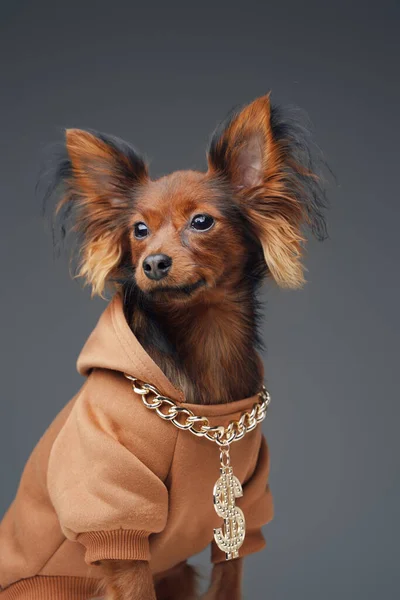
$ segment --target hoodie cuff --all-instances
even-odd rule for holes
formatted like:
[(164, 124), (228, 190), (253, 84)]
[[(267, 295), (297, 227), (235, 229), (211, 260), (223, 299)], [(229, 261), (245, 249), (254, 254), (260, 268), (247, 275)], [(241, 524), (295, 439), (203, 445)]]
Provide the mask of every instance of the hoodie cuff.
[[(266, 544), (262, 531), (259, 529), (246, 532), (246, 536), (242, 546), (239, 550), (239, 559), (247, 555), (258, 552), (265, 548)], [(215, 564), (222, 562), (225, 562), (226, 558), (225, 553), (220, 550), (215, 542), (216, 541), (212, 541), (211, 548), (211, 562)]]
[(134, 560), (149, 561), (150, 557), (149, 542), (149, 532), (118, 529), (118, 530), (105, 531), (87, 532), (78, 535), (77, 540), (86, 548), (85, 561), (89, 565), (101, 560), (115, 559), (116, 560)]

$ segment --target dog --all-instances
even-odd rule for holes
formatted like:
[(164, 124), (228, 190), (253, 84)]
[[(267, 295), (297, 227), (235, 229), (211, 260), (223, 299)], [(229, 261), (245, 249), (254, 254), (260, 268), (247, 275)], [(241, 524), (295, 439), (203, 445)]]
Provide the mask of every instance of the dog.
[[(263, 372), (258, 350), (263, 346), (258, 331), (260, 308), (257, 293), (265, 278), (271, 278), (281, 287), (297, 289), (304, 285), (303, 248), (305, 242), (304, 227), (309, 227), (319, 240), (326, 236), (324, 213), (327, 204), (323, 183), (308, 134), (279, 107), (272, 105), (268, 94), (239, 109), (233, 110), (212, 135), (207, 155), (207, 172), (178, 171), (152, 181), (145, 162), (133, 147), (117, 138), (95, 132), (75, 129), (67, 130), (64, 153), (57, 160), (47, 198), (62, 193), (56, 208), (55, 225), (64, 235), (72, 230), (77, 250), (77, 276), (82, 277), (96, 295), (103, 296), (109, 290), (117, 290), (120, 295), (126, 321), (141, 346), (190, 405), (201, 406), (230, 403), (257, 395), (263, 384)], [(117, 559), (95, 561), (103, 576), (98, 591), (108, 600), (196, 599), (196, 573), (185, 561), (154, 575), (148, 560)], [(211, 583), (204, 600), (240, 600), (243, 557), (214, 564)]]

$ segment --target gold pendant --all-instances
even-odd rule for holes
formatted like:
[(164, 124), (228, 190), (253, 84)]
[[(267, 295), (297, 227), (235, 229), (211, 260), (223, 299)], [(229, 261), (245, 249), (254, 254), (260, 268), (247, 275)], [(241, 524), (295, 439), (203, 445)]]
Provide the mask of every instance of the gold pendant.
[(213, 492), (214, 496), (214, 506), (217, 513), (224, 521), (224, 527), (214, 529), (214, 538), (217, 545), (221, 551), (225, 552), (227, 560), (238, 558), (239, 554), (239, 549), (242, 545), (245, 537), (245, 520), (244, 515), (241, 509), (235, 505), (235, 498), (241, 497), (243, 493), (241, 485), (237, 477), (233, 475), (233, 470), (230, 464), (229, 444), (221, 447), (220, 457), (221, 465), (220, 469), (221, 475), (215, 484)]

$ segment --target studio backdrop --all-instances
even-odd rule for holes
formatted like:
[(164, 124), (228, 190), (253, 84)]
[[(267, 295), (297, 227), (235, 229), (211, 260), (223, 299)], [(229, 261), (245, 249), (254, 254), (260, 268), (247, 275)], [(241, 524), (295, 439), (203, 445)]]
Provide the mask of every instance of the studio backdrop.
[[(399, 475), (399, 234), (398, 164), (399, 156), (399, 5), (393, 2), (230, 2), (52, 2), (2, 1), (0, 9), (0, 229), (1, 292), (0, 297), (0, 515), (4, 513), (14, 497), (24, 464), (35, 444), (60, 409), (83, 384), (75, 366), (77, 356), (106, 304), (69, 277), (68, 255), (54, 256), (51, 231), (42, 216), (41, 198), (34, 191), (47, 146), (62, 139), (65, 127), (92, 128), (125, 138), (148, 157), (153, 178), (177, 169), (206, 168), (205, 151), (211, 131), (229, 109), (270, 91), (273, 102), (302, 108), (332, 173), (327, 175), (330, 209), (327, 215), (329, 237), (323, 244), (311, 239), (306, 249), (307, 283), (301, 291), (283, 291), (270, 281), (262, 288), (263, 311), (262, 330), (266, 382), (273, 400), (263, 428), (271, 453), (270, 483), (275, 505), (275, 518), (264, 530), (268, 548), (245, 561), (245, 597), (255, 599), (393, 600), (398, 597)], [(207, 551), (193, 559), (206, 577), (210, 569)]]

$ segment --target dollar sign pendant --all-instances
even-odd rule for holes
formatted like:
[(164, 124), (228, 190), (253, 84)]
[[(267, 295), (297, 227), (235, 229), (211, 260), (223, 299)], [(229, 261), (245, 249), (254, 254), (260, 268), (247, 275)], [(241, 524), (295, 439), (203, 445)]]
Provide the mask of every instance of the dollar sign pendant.
[(244, 515), (241, 509), (235, 505), (235, 499), (243, 495), (242, 487), (237, 477), (233, 475), (233, 470), (230, 464), (229, 445), (221, 446), (220, 458), (221, 464), (220, 470), (222, 474), (215, 484), (213, 492), (214, 498), (214, 506), (218, 516), (224, 519), (224, 526), (219, 528), (214, 529), (214, 538), (217, 545), (221, 551), (225, 552), (226, 560), (238, 558), (239, 554), (239, 549), (242, 545), (245, 537), (245, 520)]

